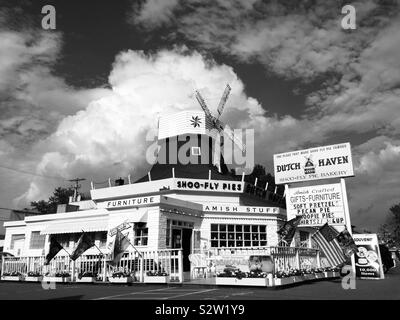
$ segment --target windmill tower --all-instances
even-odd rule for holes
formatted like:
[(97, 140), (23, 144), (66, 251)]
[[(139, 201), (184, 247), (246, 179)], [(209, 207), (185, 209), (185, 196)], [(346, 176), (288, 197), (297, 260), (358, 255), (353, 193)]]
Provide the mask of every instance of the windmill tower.
[[(200, 105), (203, 110), (187, 110), (172, 114), (164, 115), (159, 118), (158, 129), (158, 150), (157, 161), (150, 171), (148, 178), (153, 180), (170, 175), (172, 168), (177, 175), (181, 171), (181, 176), (196, 176), (204, 178), (208, 178), (210, 170), (213, 172), (213, 177), (218, 176), (218, 179), (229, 179), (223, 176), (229, 171), (224, 161), (223, 155), (221, 153), (221, 142), (220, 135), (225, 139), (230, 139), (241, 151), (245, 150), (245, 147), (238, 138), (234, 136), (233, 131), (219, 119), (223, 112), (231, 89), (229, 85), (227, 85), (217, 108), (218, 116), (213, 116), (205, 102), (199, 91), (195, 91), (195, 96)], [(144, 181), (148, 179), (144, 177), (139, 181)], [(181, 152), (185, 153), (183, 158)]]

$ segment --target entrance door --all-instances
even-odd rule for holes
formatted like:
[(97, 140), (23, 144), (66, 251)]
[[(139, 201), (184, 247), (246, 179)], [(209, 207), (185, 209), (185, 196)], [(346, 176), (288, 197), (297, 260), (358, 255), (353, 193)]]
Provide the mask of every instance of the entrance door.
[(189, 256), (191, 252), (191, 243), (192, 229), (182, 229), (182, 241), (183, 261), (183, 272), (190, 271), (190, 263)]
[(191, 252), (191, 243), (192, 229), (184, 228), (180, 229), (172, 229), (172, 248), (175, 249), (182, 249), (183, 263), (183, 271), (185, 272), (190, 271), (190, 265), (189, 256)]

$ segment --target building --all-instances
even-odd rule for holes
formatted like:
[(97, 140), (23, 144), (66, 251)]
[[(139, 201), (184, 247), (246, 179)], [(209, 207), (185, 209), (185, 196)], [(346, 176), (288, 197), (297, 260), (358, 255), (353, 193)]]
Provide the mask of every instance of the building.
[[(169, 249), (182, 249), (184, 271), (190, 271), (190, 254), (217, 248), (238, 249), (250, 249), (270, 247), (278, 244), (277, 231), (286, 220), (286, 210), (282, 197), (255, 185), (245, 182), (242, 176), (232, 175), (224, 161), (224, 157), (216, 146), (215, 134), (209, 133), (211, 125), (204, 112), (194, 111), (185, 111), (160, 118), (157, 148), (157, 160), (147, 175), (133, 183), (124, 179), (117, 179), (115, 185), (97, 189), (92, 184), (91, 200), (73, 202), (55, 214), (51, 214), (26, 217), (22, 220), (5, 222), (6, 233), (4, 241), (4, 250), (16, 256), (43, 256), (48, 249), (50, 236), (55, 236), (67, 251), (71, 252), (82, 231), (95, 233), (96, 245), (103, 252), (108, 253), (118, 228), (126, 235), (138, 251), (146, 251)], [(93, 247), (84, 254), (98, 254), (98, 249)], [(128, 250), (135, 250), (132, 246)]]
[(5, 226), (4, 228), (4, 223), (8, 221), (22, 220), (26, 217), (39, 215), (40, 213), (34, 210), (27, 209), (21, 210), (13, 210), (9, 209), (11, 210), (5, 210), (1, 217), (0, 228), (0, 252), (3, 252), (5, 235), (6, 231)]

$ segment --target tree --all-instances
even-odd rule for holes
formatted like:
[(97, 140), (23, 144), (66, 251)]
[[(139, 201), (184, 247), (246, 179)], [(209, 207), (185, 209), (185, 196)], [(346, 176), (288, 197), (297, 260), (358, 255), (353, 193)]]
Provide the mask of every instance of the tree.
[(54, 190), (53, 195), (49, 197), (48, 201), (43, 200), (35, 201), (31, 202), (31, 207), (44, 214), (56, 213), (58, 204), (67, 204), (69, 200), (69, 197), (73, 195), (74, 193), (74, 189), (70, 187), (68, 188), (59, 187)]
[(389, 210), (391, 214), (387, 218), (386, 223), (382, 224), (378, 232), (379, 239), (390, 247), (394, 246), (399, 247), (400, 245), (400, 203), (392, 206)]
[[(268, 190), (270, 191), (274, 191), (276, 185), (274, 176), (269, 173), (266, 173), (266, 171), (265, 167), (259, 164), (255, 164), (255, 165), (251, 174), (247, 176), (246, 175), (245, 181), (250, 183), (254, 183), (256, 178), (258, 179), (257, 182), (257, 186), (264, 188), (268, 182)], [(284, 190), (284, 186), (278, 186), (277, 191), (278, 194), (283, 194)]]

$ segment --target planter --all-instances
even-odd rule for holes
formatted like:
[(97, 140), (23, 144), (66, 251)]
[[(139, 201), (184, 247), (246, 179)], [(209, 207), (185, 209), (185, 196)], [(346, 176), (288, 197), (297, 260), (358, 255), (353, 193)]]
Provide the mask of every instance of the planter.
[(326, 278), (330, 278), (334, 277), (334, 272), (330, 271), (326, 272), (324, 272), (324, 274)]
[(114, 277), (109, 277), (108, 279), (110, 283), (129, 283), (133, 282), (133, 278), (131, 277), (118, 277), (112, 278)]
[(24, 280), (24, 276), (22, 275), (18, 276), (2, 276), (1, 280), (2, 279), (4, 281), (22, 281)]
[(216, 285), (222, 285), (243, 286), (268, 286), (269, 284), (268, 278), (245, 278), (239, 279), (232, 277), (216, 277)]
[(48, 282), (63, 283), (67, 283), (71, 281), (71, 277), (59, 277), (45, 276), (44, 278), (43, 276), (43, 281)]
[(147, 283), (168, 283), (169, 281), (169, 276), (144, 276), (144, 282)]
[(81, 283), (94, 283), (96, 281), (96, 277), (82, 277), (81, 279), (77, 278), (76, 277), (76, 282)]
[(274, 285), (276, 286), (287, 285), (292, 284), (296, 282), (296, 277), (286, 277), (282, 278), (274, 278)]
[(307, 274), (303, 275), (303, 280), (306, 281), (313, 280), (315, 279), (315, 275), (313, 274)]
[(43, 280), (43, 276), (26, 276), (24, 280), (24, 281), (31, 282), (41, 282)]

